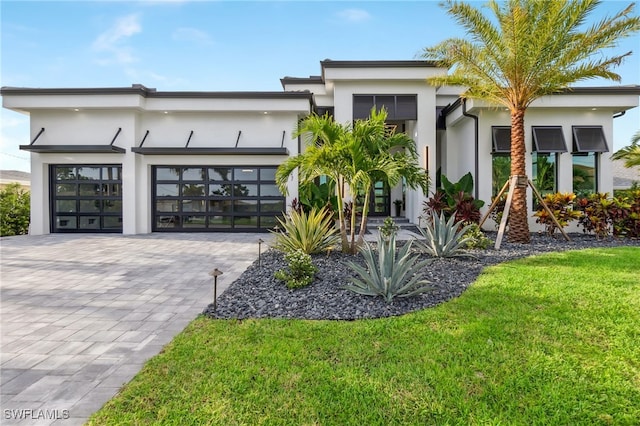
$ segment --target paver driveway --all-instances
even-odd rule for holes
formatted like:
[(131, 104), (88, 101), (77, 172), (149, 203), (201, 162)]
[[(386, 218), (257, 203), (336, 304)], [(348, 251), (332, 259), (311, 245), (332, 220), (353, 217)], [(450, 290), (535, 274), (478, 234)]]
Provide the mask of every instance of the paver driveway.
[(224, 272), (218, 282), (218, 295), (258, 257), (258, 238), (268, 239), (264, 234), (207, 234), (154, 234), (138, 236), (108, 235), (56, 235), (11, 237), (0, 240), (1, 271), (0, 308), (1, 332), (1, 424), (81, 424), (107, 401), (139, 371), (145, 361), (156, 354), (213, 300), (213, 278), (207, 274), (216, 267)]

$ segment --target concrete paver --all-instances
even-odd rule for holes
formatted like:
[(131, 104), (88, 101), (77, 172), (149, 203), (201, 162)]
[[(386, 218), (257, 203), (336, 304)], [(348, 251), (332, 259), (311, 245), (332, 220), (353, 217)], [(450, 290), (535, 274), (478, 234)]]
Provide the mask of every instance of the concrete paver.
[(80, 425), (131, 380), (147, 360), (156, 354), (213, 300), (213, 278), (207, 274), (216, 267), (224, 272), (218, 280), (218, 294), (222, 293), (258, 256), (258, 238), (269, 239), (269, 234), (155, 234), (132, 236), (95, 234), (23, 236), (0, 239), (0, 378), (0, 423), (23, 425)]

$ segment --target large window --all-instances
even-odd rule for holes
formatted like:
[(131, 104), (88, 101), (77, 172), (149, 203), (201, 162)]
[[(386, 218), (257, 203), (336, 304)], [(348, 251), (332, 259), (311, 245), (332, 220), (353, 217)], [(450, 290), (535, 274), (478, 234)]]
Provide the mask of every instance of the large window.
[(567, 151), (564, 135), (561, 126), (532, 126), (533, 141), (532, 168), (533, 176), (533, 180), (537, 188), (542, 195), (557, 192), (557, 154)]
[(572, 158), (573, 160), (573, 192), (579, 196), (584, 196), (598, 191), (597, 182), (597, 155), (593, 152), (588, 153), (574, 153)]
[(585, 195), (598, 191), (598, 167), (599, 153), (608, 152), (608, 147), (602, 126), (572, 126), (573, 140), (573, 192), (579, 195)]
[(275, 183), (275, 175), (276, 167), (250, 167), (170, 166), (155, 166), (154, 171), (154, 231), (172, 231), (240, 230), (264, 230), (274, 228), (277, 224), (276, 217), (281, 216), (285, 208), (285, 198), (278, 189)]
[(492, 126), (492, 196), (495, 197), (500, 191), (504, 185), (509, 180), (511, 167), (510, 146), (510, 126)]
[(50, 169), (51, 195), (51, 232), (122, 232), (122, 188), (121, 165), (52, 165)]

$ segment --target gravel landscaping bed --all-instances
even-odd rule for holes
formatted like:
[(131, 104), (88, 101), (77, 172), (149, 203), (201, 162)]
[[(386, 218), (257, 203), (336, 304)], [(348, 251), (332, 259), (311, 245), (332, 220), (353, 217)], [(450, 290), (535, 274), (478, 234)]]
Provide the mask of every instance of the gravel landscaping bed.
[[(349, 320), (395, 316), (437, 305), (462, 294), (486, 266), (545, 252), (571, 250), (595, 247), (612, 247), (624, 245), (640, 247), (640, 240), (620, 240), (612, 238), (601, 241), (590, 235), (570, 234), (572, 241), (567, 242), (560, 235), (554, 238), (543, 235), (532, 234), (532, 244), (511, 244), (504, 239), (500, 250), (493, 250), (493, 243), (490, 249), (469, 251), (474, 257), (443, 259), (434, 259), (424, 271), (424, 278), (431, 282), (431, 288), (427, 293), (407, 298), (396, 298), (389, 304), (379, 297), (361, 296), (343, 288), (355, 274), (344, 262), (350, 261), (363, 264), (360, 255), (346, 255), (338, 252), (313, 256), (313, 262), (319, 269), (314, 282), (305, 288), (289, 290), (284, 283), (274, 278), (275, 271), (286, 267), (283, 254), (274, 250), (263, 253), (260, 266), (256, 260), (218, 299), (215, 312), (212, 303), (203, 313), (213, 318), (287, 318)], [(488, 237), (495, 241), (495, 233), (487, 233)]]

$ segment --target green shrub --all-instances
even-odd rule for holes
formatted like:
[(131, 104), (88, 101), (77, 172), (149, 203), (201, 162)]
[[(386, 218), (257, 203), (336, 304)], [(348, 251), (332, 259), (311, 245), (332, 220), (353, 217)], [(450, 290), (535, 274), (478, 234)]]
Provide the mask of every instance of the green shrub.
[(455, 222), (455, 214), (446, 220), (444, 214), (440, 213), (439, 215), (435, 214), (428, 215), (426, 218), (426, 228), (418, 228), (425, 240), (416, 240), (418, 249), (434, 257), (442, 257), (471, 256), (463, 251), (470, 237), (464, 237), (471, 225), (462, 226), (462, 221)]
[(464, 246), (468, 249), (486, 249), (491, 245), (492, 241), (486, 237), (484, 233), (478, 224), (473, 223), (468, 225), (468, 228), (464, 235), (464, 239), (468, 239)]
[(423, 279), (420, 270), (428, 264), (430, 260), (419, 262), (419, 257), (411, 254), (411, 241), (407, 242), (396, 254), (396, 235), (392, 233), (387, 240), (383, 238), (381, 234), (378, 235), (378, 248), (377, 253), (368, 242), (360, 250), (366, 264), (366, 269), (352, 262), (348, 262), (349, 266), (358, 274), (360, 278), (351, 278), (352, 284), (346, 285), (347, 289), (356, 293), (371, 296), (382, 296), (388, 304), (396, 297), (408, 297), (426, 292), (429, 288), (429, 282)]
[(277, 279), (284, 281), (288, 288), (293, 289), (303, 287), (309, 285), (314, 279), (318, 269), (312, 262), (311, 256), (300, 249), (293, 250), (285, 255), (285, 259), (288, 263), (288, 270), (284, 270), (284, 269), (276, 271), (274, 275)]
[(30, 195), (28, 191), (23, 190), (18, 183), (12, 183), (0, 191), (0, 236), (6, 236), (28, 234), (30, 219)]
[(340, 238), (334, 225), (332, 214), (328, 209), (324, 208), (320, 209), (313, 208), (308, 213), (303, 211), (293, 211), (283, 220), (278, 218), (284, 232), (274, 232), (275, 238), (272, 247), (286, 253), (295, 251), (299, 249), (308, 254), (318, 253), (329, 249), (333, 246), (339, 243)]
[[(562, 228), (566, 227), (571, 221), (580, 219), (582, 215), (580, 211), (573, 208), (576, 195), (572, 193), (566, 193), (556, 192), (558, 193), (546, 194), (543, 198), (544, 202), (551, 211)], [(547, 211), (539, 204), (533, 216), (537, 217), (536, 222), (544, 225), (546, 233), (552, 236), (558, 228)]]

